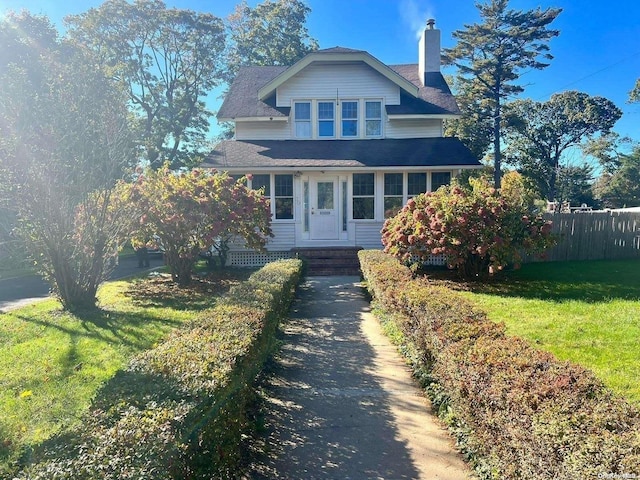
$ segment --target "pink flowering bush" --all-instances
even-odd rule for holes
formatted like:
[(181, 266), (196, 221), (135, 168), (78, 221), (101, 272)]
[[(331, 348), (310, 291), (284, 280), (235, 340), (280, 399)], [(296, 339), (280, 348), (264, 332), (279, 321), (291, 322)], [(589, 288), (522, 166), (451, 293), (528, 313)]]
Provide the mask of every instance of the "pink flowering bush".
[(455, 268), (463, 279), (484, 278), (510, 264), (518, 269), (523, 253), (542, 253), (546, 247), (552, 245), (551, 224), (538, 215), (531, 214), (527, 207), (509, 197), (502, 196), (484, 179), (473, 179), (470, 188), (463, 188), (457, 185), (447, 186), (411, 199), (396, 216), (387, 220), (382, 231), (382, 240), (385, 252), (397, 257), (406, 262), (416, 264), (427, 260), (430, 255), (444, 255), (450, 268)]
[(138, 219), (132, 233), (134, 240), (145, 242), (155, 236), (164, 250), (167, 263), (174, 281), (183, 286), (190, 283), (192, 269), (200, 254), (221, 238), (239, 237), (247, 247), (258, 250), (263, 249), (272, 232), (270, 226), (271, 215), (268, 201), (257, 192), (250, 189), (241, 181), (236, 181), (226, 173), (194, 171), (178, 174), (166, 169), (155, 172), (150, 171), (140, 175), (129, 196), (130, 201), (135, 207)]

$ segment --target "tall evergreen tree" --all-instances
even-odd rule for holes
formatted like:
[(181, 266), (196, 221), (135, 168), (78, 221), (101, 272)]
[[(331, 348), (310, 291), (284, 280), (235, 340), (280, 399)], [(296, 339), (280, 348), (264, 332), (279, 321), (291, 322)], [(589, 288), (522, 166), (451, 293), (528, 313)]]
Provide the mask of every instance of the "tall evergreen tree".
[(549, 53), (548, 41), (559, 34), (558, 30), (550, 29), (549, 26), (562, 11), (554, 8), (519, 11), (509, 9), (509, 0), (491, 0), (486, 3), (476, 3), (482, 22), (464, 26), (464, 30), (456, 30), (453, 34), (458, 43), (452, 48), (444, 50), (445, 61), (456, 66), (462, 81), (470, 84), (469, 88), (489, 101), (493, 121), (492, 136), (494, 163), (495, 168), (494, 181), (496, 188), (500, 188), (501, 174), (501, 125), (502, 107), (505, 99), (524, 91), (523, 87), (515, 83), (525, 70), (545, 68), (552, 57)]

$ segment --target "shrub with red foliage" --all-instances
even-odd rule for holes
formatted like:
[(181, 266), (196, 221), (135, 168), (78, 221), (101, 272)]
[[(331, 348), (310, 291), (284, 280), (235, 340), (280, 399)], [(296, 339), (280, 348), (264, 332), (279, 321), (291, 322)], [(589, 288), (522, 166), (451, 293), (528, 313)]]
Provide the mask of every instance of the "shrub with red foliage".
[(503, 324), (494, 323), (453, 290), (423, 278), (411, 279), (411, 271), (395, 259), (379, 251), (361, 251), (359, 255), (363, 274), (376, 303), (397, 323), (406, 343), (404, 351), (414, 352), (412, 359), (417, 377), (427, 379), (427, 388), (440, 412), (444, 412), (458, 439), (459, 444), (471, 459), (480, 477), (488, 479), (546, 479), (629, 478), (640, 473), (640, 409), (613, 395), (591, 372), (580, 366), (558, 360), (550, 353), (539, 351), (523, 340), (506, 336)]
[(408, 262), (426, 261), (430, 255), (444, 255), (450, 267), (456, 269), (462, 278), (468, 279), (483, 278), (511, 263), (517, 267), (521, 261), (521, 253), (540, 253), (553, 243), (551, 224), (538, 215), (532, 215), (524, 204), (515, 201), (509, 196), (502, 196), (483, 179), (471, 180), (471, 188), (463, 188), (457, 185), (442, 187), (435, 192), (426, 193), (409, 200), (398, 214), (385, 222), (382, 232), (382, 241), (386, 252)]

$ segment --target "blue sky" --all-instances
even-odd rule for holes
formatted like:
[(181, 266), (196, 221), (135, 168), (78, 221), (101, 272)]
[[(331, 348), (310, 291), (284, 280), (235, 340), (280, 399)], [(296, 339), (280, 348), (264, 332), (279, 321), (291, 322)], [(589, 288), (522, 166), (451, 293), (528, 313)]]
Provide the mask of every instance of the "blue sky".
[[(636, 0), (613, 0), (609, 2), (597, 2), (581, 0), (511, 0), (510, 8), (524, 10), (536, 8), (558, 7), (564, 9), (552, 26), (560, 30), (560, 36), (551, 41), (551, 52), (555, 57), (548, 68), (541, 71), (531, 71), (521, 77), (520, 83), (526, 86), (523, 96), (538, 101), (546, 100), (554, 93), (574, 89), (593, 95), (601, 95), (613, 101), (624, 113), (622, 118), (616, 125), (617, 132), (640, 141), (640, 104), (627, 104), (628, 93), (640, 75), (640, 3)], [(441, 30), (443, 48), (453, 46), (452, 32), (480, 19), (472, 0), (305, 0), (312, 10), (307, 24), (310, 35), (318, 40), (321, 48), (341, 46), (365, 50), (386, 64), (417, 63), (417, 45), (418, 35), (427, 18), (436, 18), (436, 27)], [(92, 0), (0, 0), (0, 11), (26, 9), (49, 16), (54, 22), (60, 22), (65, 15), (80, 13), (103, 2)], [(209, 12), (225, 18), (240, 0), (165, 0), (168, 6)], [(217, 109), (216, 101), (211, 101), (211, 108)], [(252, 0), (248, 4), (252, 6), (259, 2)]]

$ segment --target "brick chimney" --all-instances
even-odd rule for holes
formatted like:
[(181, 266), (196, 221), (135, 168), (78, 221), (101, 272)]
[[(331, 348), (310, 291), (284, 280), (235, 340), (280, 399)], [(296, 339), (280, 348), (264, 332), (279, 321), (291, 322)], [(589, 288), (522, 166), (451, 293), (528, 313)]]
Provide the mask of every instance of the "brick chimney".
[(440, 72), (441, 59), (440, 44), (440, 30), (434, 28), (435, 26), (435, 19), (429, 19), (419, 42), (419, 75), (424, 86), (425, 82), (425, 73), (430, 72)]

